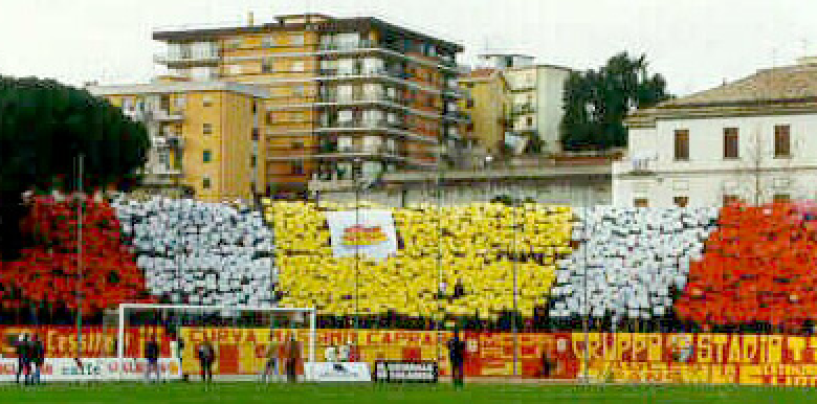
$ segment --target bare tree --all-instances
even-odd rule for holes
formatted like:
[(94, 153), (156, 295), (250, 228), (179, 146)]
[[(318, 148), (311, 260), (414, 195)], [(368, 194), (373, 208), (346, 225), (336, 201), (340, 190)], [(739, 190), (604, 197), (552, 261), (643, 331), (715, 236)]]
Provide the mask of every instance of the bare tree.
[(790, 174), (793, 169), (792, 157), (797, 153), (799, 142), (794, 139), (790, 139), (789, 156), (785, 158), (776, 158), (773, 144), (774, 136), (773, 132), (771, 141), (762, 135), (762, 129), (760, 124), (756, 124), (746, 139), (747, 147), (740, 147), (738, 157), (740, 164), (735, 170), (735, 175), (731, 181), (737, 184), (733, 187), (726, 186), (729, 181), (722, 183), (721, 195), (724, 201), (731, 195), (757, 206), (774, 197), (776, 188), (771, 180), (782, 174)]

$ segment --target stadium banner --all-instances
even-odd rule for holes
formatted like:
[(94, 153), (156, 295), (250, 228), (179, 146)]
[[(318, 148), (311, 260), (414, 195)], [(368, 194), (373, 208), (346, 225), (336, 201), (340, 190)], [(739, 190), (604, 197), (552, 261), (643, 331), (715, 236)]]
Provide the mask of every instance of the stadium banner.
[(330, 231), (331, 240), (334, 256), (339, 257), (353, 256), (358, 252), (374, 259), (382, 260), (390, 256), (396, 255), (398, 246), (394, 219), (391, 212), (387, 210), (378, 210), (367, 209), (356, 211), (326, 212), (327, 221)]
[(402, 361), (377, 361), (375, 364), (374, 378), (375, 382), (396, 383), (437, 383), (439, 380), (439, 366), (437, 362), (429, 361), (418, 361), (414, 362)]
[[(93, 381), (144, 380), (147, 363), (145, 359), (138, 359), (128, 358), (121, 361), (116, 358), (87, 358), (79, 361), (66, 358), (46, 358), (41, 371), (41, 379), (46, 382), (57, 381)], [(162, 380), (178, 380), (182, 378), (180, 361), (177, 359), (161, 358), (158, 363)], [(18, 362), (17, 359), (0, 359), (0, 382), (12, 382), (16, 380)], [(123, 371), (120, 375), (120, 364)]]
[[(196, 374), (200, 371), (196, 355), (196, 347), (206, 338), (215, 345), (217, 357), (213, 369), (214, 375), (256, 375), (265, 367), (267, 346), (272, 342), (280, 348), (292, 333), (303, 345), (304, 363), (308, 351), (309, 331), (305, 329), (196, 328), (192, 327), (183, 327), (180, 332), (185, 342), (182, 365), (184, 373)], [(353, 341), (353, 356), (366, 363), (374, 370), (377, 361), (415, 362), (420, 361), (432, 361), (438, 363), (439, 376), (451, 376), (446, 343), (453, 335), (449, 332), (427, 331), (381, 330), (318, 329), (316, 333), (316, 358), (322, 358), (326, 347), (341, 345), (349, 341)], [(577, 378), (578, 362), (571, 348), (571, 333), (519, 333), (520, 373), (525, 377), (542, 377), (566, 380)], [(466, 344), (465, 375), (469, 377), (482, 376), (508, 377), (513, 375), (513, 353), (514, 339), (512, 333), (465, 332), (463, 337)], [(555, 364), (549, 372), (542, 372), (542, 354)], [(298, 373), (303, 375), (303, 370), (299, 366)]]
[[(707, 334), (670, 334), (590, 333), (587, 338), (589, 350), (588, 376), (595, 379), (628, 382), (649, 382), (805, 386), (817, 386), (817, 337), (774, 335)], [(585, 373), (583, 357), (585, 346), (585, 334), (576, 332), (573, 336), (573, 356), (579, 360), (579, 374)]]
[(352, 362), (306, 362), (304, 368), (306, 380), (317, 382), (371, 382), (372, 378), (368, 363)]
[[(116, 346), (118, 328), (105, 328), (98, 326), (82, 327), (81, 347), (77, 347), (79, 338), (76, 327), (68, 326), (0, 326), (0, 355), (7, 358), (16, 356), (16, 350), (15, 345), (21, 335), (26, 334), (30, 336), (37, 335), (43, 343), (45, 348), (45, 354), (47, 358), (74, 358), (78, 356), (85, 358), (115, 357), (117, 355)], [(162, 327), (130, 327), (125, 330), (125, 356), (136, 358), (145, 356), (143, 350), (146, 341), (151, 335), (155, 335), (160, 343), (160, 356), (170, 357), (170, 346), (168, 337)]]

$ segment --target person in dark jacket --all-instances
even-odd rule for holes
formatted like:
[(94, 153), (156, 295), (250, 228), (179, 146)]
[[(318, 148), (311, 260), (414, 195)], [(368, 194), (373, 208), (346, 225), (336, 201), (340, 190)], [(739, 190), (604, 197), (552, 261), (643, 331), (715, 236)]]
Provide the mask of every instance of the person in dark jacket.
[(145, 374), (146, 382), (150, 382), (150, 376), (151, 372), (155, 373), (157, 382), (161, 381), (161, 377), (158, 363), (159, 353), (159, 344), (157, 343), (156, 336), (154, 335), (145, 343), (145, 356), (147, 363)]
[(199, 360), (201, 371), (202, 381), (207, 381), (212, 382), (212, 367), (215, 360), (215, 350), (212, 344), (206, 336), (204, 341), (199, 345), (197, 355)]
[(33, 366), (32, 373), (30, 380), (30, 384), (41, 384), (41, 373), (45, 357), (45, 350), (44, 345), (37, 334), (34, 334), (30, 345), (31, 352), (30, 353), (31, 362)]
[(464, 384), (463, 380), (464, 378), (465, 342), (460, 339), (459, 330), (455, 328), (453, 337), (447, 344), (449, 351), (449, 356), (451, 364), (452, 377), (453, 383), (455, 388), (462, 388)]
[(24, 383), (28, 385), (28, 380), (30, 372), (30, 343), (27, 334), (21, 334), (17, 342), (16, 351), (18, 358), (18, 365), (16, 375), (16, 383), (20, 384), (20, 376), (24, 375)]

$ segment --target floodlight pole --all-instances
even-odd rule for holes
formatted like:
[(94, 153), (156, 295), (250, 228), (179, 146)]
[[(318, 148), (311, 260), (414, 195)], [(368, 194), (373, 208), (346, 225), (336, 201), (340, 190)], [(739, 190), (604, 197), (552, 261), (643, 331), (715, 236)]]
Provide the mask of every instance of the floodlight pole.
[[(588, 284), (588, 261), (587, 257), (588, 251), (586, 247), (583, 254), (584, 268), (584, 280), (583, 284), (584, 290), (584, 308), (583, 329), (585, 336), (584, 359), (583, 361), (585, 370), (584, 375), (585, 383), (589, 383), (589, 317)], [(582, 204), (583, 212), (587, 217), (588, 205), (586, 188), (582, 193)], [(585, 244), (587, 241), (587, 235), (588, 235), (586, 226), (583, 226), (584, 237), (583, 237)], [(587, 221), (585, 218), (585, 224)]]
[(310, 325), (309, 342), (310, 350), (308, 358), (309, 362), (315, 362), (316, 328), (316, 324), (317, 310), (314, 306), (310, 312), (309, 319)]
[[(359, 272), (360, 250), (359, 240), (355, 240), (354, 246), (355, 250), (355, 296), (354, 327), (356, 334), (359, 329)], [(355, 158), (353, 161), (353, 182), (355, 193), (355, 221), (356, 231), (360, 224), (359, 209), (360, 199), (359, 172), (361, 162), (360, 158)]]
[(78, 339), (77, 342), (77, 358), (82, 357), (82, 314), (83, 316), (82, 305), (83, 301), (82, 294), (83, 270), (83, 214), (84, 200), (82, 199), (83, 189), (83, 171), (84, 155), (79, 153), (78, 160), (78, 167), (77, 190), (78, 202), (77, 206), (78, 214), (78, 235), (77, 239), (78, 259), (77, 269), (78, 273), (77, 284), (77, 316), (76, 323)]
[(124, 354), (125, 332), (125, 317), (124, 313), (125, 306), (120, 304), (118, 313), (119, 319), (119, 324), (117, 346), (117, 352), (119, 367), (119, 379), (122, 380), (124, 376)]
[(518, 220), (517, 216), (518, 206), (513, 206), (513, 222), (512, 241), (513, 259), (512, 263), (513, 289), (512, 303), (513, 305), (512, 330), (513, 338), (513, 375), (514, 377), (518, 376), (518, 349), (519, 345), (518, 340), (518, 326), (517, 321), (519, 317), (517, 297), (518, 291), (518, 285), (517, 272), (518, 268), (517, 243)]

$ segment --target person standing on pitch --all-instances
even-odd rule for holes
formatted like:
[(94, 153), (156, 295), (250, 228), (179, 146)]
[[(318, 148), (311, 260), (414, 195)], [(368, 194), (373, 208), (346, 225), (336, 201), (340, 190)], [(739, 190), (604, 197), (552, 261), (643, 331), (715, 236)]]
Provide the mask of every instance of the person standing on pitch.
[(150, 339), (146, 342), (145, 347), (145, 356), (147, 363), (145, 373), (145, 378), (146, 382), (150, 382), (150, 377), (151, 373), (155, 373), (157, 382), (161, 381), (160, 371), (158, 363), (159, 353), (159, 346), (156, 340), (156, 336), (152, 335)]
[(270, 340), (268, 345), (266, 351), (265, 355), (267, 359), (262, 375), (261, 380), (263, 382), (267, 382), (270, 376), (274, 375), (277, 381), (279, 376), (278, 355), (279, 346), (274, 340), (274, 336), (270, 334)]
[(326, 347), (325, 352), (325, 361), (328, 362), (337, 362), (338, 360), (337, 355), (337, 351), (334, 345), (330, 345)]
[(459, 334), (459, 330), (455, 328), (454, 333), (454, 337), (447, 342), (452, 370), (452, 380), (455, 388), (463, 388), (465, 346), (465, 342), (460, 339)]
[(339, 347), (338, 354), (338, 361), (341, 362), (349, 362), (350, 360), (351, 346), (351, 340), (347, 340), (347, 342)]
[(199, 345), (197, 354), (200, 364), (202, 382), (212, 382), (212, 367), (215, 360), (215, 350), (212, 344), (205, 335), (204, 341)]
[(16, 352), (18, 356), (18, 363), (16, 375), (16, 383), (20, 384), (20, 376), (24, 375), (24, 383), (28, 385), (28, 381), (30, 372), (30, 344), (28, 340), (28, 334), (21, 334), (18, 339), (16, 347)]
[(285, 361), (287, 377), (288, 382), (292, 383), (297, 382), (297, 369), (299, 361), (301, 358), (301, 351), (300, 344), (292, 333), (285, 349), (286, 355)]
[(45, 351), (44, 346), (42, 342), (39, 338), (37, 334), (34, 334), (32, 340), (30, 347), (31, 349), (31, 361), (33, 365), (32, 369), (33, 373), (29, 383), (33, 384), (41, 384), (41, 375), (42, 367), (44, 363)]

